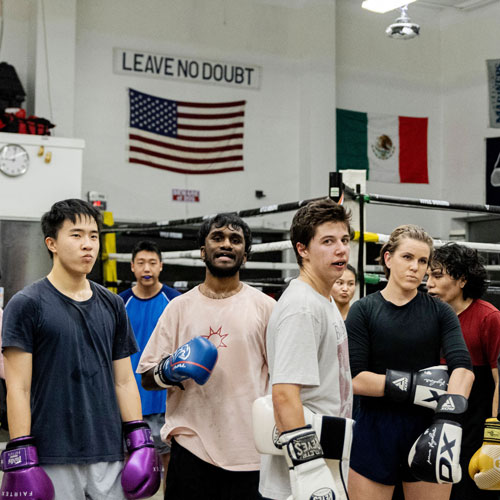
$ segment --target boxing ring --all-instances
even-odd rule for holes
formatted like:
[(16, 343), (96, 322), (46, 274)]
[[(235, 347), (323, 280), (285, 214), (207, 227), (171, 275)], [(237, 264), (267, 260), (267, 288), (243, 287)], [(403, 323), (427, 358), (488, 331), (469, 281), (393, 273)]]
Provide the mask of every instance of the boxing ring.
[[(371, 204), (379, 204), (423, 209), (500, 215), (500, 206), (456, 203), (440, 200), (412, 198), (362, 193), (360, 184), (353, 188), (342, 183), (342, 173), (331, 172), (330, 177), (328, 196), (336, 201), (349, 207), (353, 214), (354, 238), (356, 251), (351, 253), (351, 262), (357, 259), (357, 265), (360, 298), (365, 295), (365, 285), (382, 283), (384, 279), (381, 266), (367, 265), (365, 259), (367, 244), (382, 244), (388, 241), (389, 235), (365, 231), (365, 209)], [(150, 234), (181, 234), (174, 231), (182, 231), (182, 227), (199, 225), (216, 214), (181, 219), (157, 221), (152, 223), (114, 224), (110, 213), (105, 213), (103, 235), (102, 255), (104, 284), (114, 291), (119, 284), (129, 284), (133, 283), (118, 279), (116, 263), (131, 261), (131, 253), (116, 253), (116, 236), (121, 234), (134, 235), (145, 237)], [(298, 275), (298, 267), (295, 260), (291, 243), (289, 239), (252, 245), (251, 255), (272, 252), (282, 252), (281, 262), (257, 262), (250, 260), (245, 264), (245, 269), (266, 270), (279, 271), (286, 276), (246, 281), (250, 284), (258, 287), (286, 285), (292, 277)], [(324, 198), (324, 196), (310, 199), (264, 206), (231, 212), (243, 218), (295, 211), (312, 201)], [(188, 250), (162, 251), (163, 264), (188, 267), (206, 267), (200, 256), (200, 249)], [(493, 243), (458, 241), (452, 240), (457, 243), (475, 249), (480, 252), (500, 254), (500, 244)], [(186, 290), (198, 283), (186, 280), (168, 283), (175, 287)], [(434, 239), (434, 247), (440, 247), (451, 240)], [(500, 265), (486, 265), (487, 271), (500, 271)], [(490, 281), (490, 287), (500, 289), (500, 282)]]

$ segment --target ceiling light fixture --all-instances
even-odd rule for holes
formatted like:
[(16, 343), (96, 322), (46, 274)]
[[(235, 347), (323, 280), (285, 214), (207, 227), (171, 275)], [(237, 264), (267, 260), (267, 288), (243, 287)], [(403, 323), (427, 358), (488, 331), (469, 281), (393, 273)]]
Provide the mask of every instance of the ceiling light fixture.
[(420, 32), (420, 26), (417, 24), (412, 22), (408, 16), (407, 12), (408, 8), (406, 4), (405, 6), (401, 7), (401, 15), (397, 18), (395, 23), (391, 24), (386, 30), (386, 35), (394, 39), (404, 40), (408, 40), (414, 38), (418, 36)]
[(403, 0), (405, 1), (397, 0), (364, 0), (362, 4), (362, 8), (375, 12), (380, 13), (385, 13), (413, 2), (417, 0)]

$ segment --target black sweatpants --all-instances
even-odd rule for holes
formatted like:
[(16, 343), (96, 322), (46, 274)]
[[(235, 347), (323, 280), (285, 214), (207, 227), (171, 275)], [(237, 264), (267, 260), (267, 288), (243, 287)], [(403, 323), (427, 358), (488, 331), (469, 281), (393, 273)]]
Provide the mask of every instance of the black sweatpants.
[(171, 456), (167, 474), (165, 500), (261, 500), (262, 498), (258, 491), (259, 481), (259, 471), (229, 471), (203, 461), (181, 446), (172, 438)]

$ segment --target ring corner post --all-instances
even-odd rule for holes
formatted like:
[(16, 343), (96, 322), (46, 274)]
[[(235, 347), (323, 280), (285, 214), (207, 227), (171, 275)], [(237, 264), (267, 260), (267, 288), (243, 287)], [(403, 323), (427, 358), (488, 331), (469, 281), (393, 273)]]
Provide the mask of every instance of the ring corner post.
[[(107, 232), (103, 234), (102, 241), (102, 268), (104, 284), (109, 283), (117, 283), (117, 264), (115, 260), (110, 260), (109, 255), (116, 253), (116, 234), (112, 232)], [(110, 227), (114, 225), (113, 213), (105, 210), (103, 213), (103, 225)], [(117, 286), (106, 286), (112, 293), (117, 293)]]

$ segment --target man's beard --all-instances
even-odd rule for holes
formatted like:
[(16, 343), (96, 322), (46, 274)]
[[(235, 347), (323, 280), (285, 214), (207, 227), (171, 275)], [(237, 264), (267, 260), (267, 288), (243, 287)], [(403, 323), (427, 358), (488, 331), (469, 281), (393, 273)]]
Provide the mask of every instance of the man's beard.
[(214, 266), (210, 259), (205, 259), (205, 264), (208, 269), (213, 276), (219, 278), (223, 278), (232, 277), (236, 275), (239, 271), (241, 267), (243, 262), (243, 258), (237, 260), (232, 267), (227, 267), (221, 268)]

